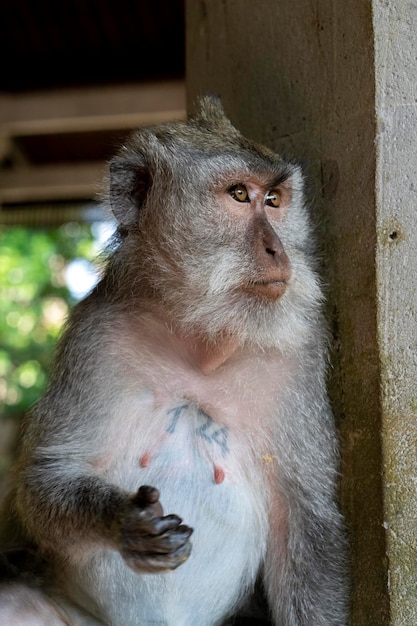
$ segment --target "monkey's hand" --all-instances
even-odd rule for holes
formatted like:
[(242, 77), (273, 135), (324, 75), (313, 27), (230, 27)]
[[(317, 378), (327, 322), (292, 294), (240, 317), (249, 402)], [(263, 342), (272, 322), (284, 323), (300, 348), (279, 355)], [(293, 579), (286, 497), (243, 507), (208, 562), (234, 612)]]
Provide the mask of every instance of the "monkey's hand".
[(159, 500), (159, 491), (155, 488), (148, 486), (141, 486), (138, 491), (130, 500), (128, 510), (123, 513), (119, 519), (119, 549), (127, 565), (137, 572), (142, 573), (159, 573), (175, 569), (189, 558), (191, 550), (191, 545), (189, 538), (194, 530), (182, 524), (182, 520), (176, 515), (163, 516), (163, 510)]

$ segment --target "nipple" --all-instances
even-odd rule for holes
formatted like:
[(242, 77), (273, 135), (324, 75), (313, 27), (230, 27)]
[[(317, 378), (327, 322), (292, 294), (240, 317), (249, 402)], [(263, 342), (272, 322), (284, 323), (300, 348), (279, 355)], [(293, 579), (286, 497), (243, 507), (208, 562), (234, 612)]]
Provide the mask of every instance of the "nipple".
[(225, 473), (223, 469), (221, 467), (214, 465), (214, 481), (216, 484), (220, 484), (224, 481), (225, 477)]
[(144, 468), (149, 466), (152, 456), (150, 452), (146, 452), (142, 457), (140, 457), (139, 463), (140, 467)]

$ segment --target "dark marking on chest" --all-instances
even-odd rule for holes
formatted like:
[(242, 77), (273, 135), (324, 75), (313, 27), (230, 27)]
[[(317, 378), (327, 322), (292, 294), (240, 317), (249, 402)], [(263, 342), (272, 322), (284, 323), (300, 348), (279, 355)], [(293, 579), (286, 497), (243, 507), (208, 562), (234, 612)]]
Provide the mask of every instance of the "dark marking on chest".
[[(225, 457), (229, 452), (228, 441), (228, 427), (219, 427), (217, 423), (207, 414), (202, 409), (198, 409), (198, 420), (203, 423), (195, 428), (195, 432), (196, 436), (220, 448), (223, 456)], [(170, 434), (174, 434), (181, 416), (190, 406), (190, 404), (187, 403), (179, 405), (168, 410), (168, 415), (172, 416), (167, 428), (166, 432)]]

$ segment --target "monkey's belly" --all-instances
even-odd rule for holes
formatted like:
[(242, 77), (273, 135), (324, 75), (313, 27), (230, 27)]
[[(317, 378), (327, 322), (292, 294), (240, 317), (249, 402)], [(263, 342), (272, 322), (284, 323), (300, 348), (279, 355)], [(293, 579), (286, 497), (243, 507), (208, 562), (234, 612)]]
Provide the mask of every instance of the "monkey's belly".
[[(191, 540), (193, 548), (188, 561), (172, 572), (156, 575), (139, 575), (128, 569), (117, 552), (100, 553), (87, 566), (79, 581), (82, 593), (102, 598), (96, 613), (104, 615), (111, 625), (126, 626), (156, 624), (170, 626), (208, 626), (217, 624), (240, 602), (254, 582), (264, 550), (266, 517), (263, 496), (265, 491), (256, 480), (249, 484), (240, 465), (245, 462), (234, 453), (233, 438), (225, 427), (217, 424), (201, 411), (180, 405), (169, 412), (165, 435), (155, 448), (142, 451), (134, 472), (127, 471), (129, 478), (128, 489), (134, 491), (141, 483), (157, 487), (160, 491), (164, 514), (178, 514), (194, 531)], [(108, 564), (103, 569), (103, 559)]]

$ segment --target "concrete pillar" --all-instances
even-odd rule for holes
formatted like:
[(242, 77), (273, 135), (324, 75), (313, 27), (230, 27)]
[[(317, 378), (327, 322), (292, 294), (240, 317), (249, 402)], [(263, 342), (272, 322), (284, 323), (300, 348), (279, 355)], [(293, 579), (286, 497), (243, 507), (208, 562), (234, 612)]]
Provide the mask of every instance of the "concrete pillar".
[(383, 434), (385, 526), (387, 532), (387, 553), (389, 561), (389, 584), (391, 600), (391, 623), (400, 626), (411, 626), (417, 624), (417, 342), (417, 70), (417, 3), (406, 0), (387, 1), (375, 0), (373, 17), (375, 45), (376, 117), (377, 123), (375, 168), (376, 172), (376, 252), (379, 354), (381, 370), (381, 399), (383, 411)]
[(414, 626), (417, 622), (417, 494), (417, 401), (412, 391), (417, 369), (416, 342), (417, 222), (415, 216), (417, 157), (416, 148), (417, 120), (417, 3), (406, 0), (350, 0), (343, 2), (316, 0), (186, 0), (187, 51), (187, 95), (189, 108), (197, 94), (208, 91), (219, 93), (233, 122), (244, 134), (302, 162), (306, 169), (310, 196), (324, 258), (323, 272), (328, 284), (328, 314), (333, 340), (329, 387), (342, 442), (341, 502), (349, 525), (352, 562), (352, 624), (356, 626)]

